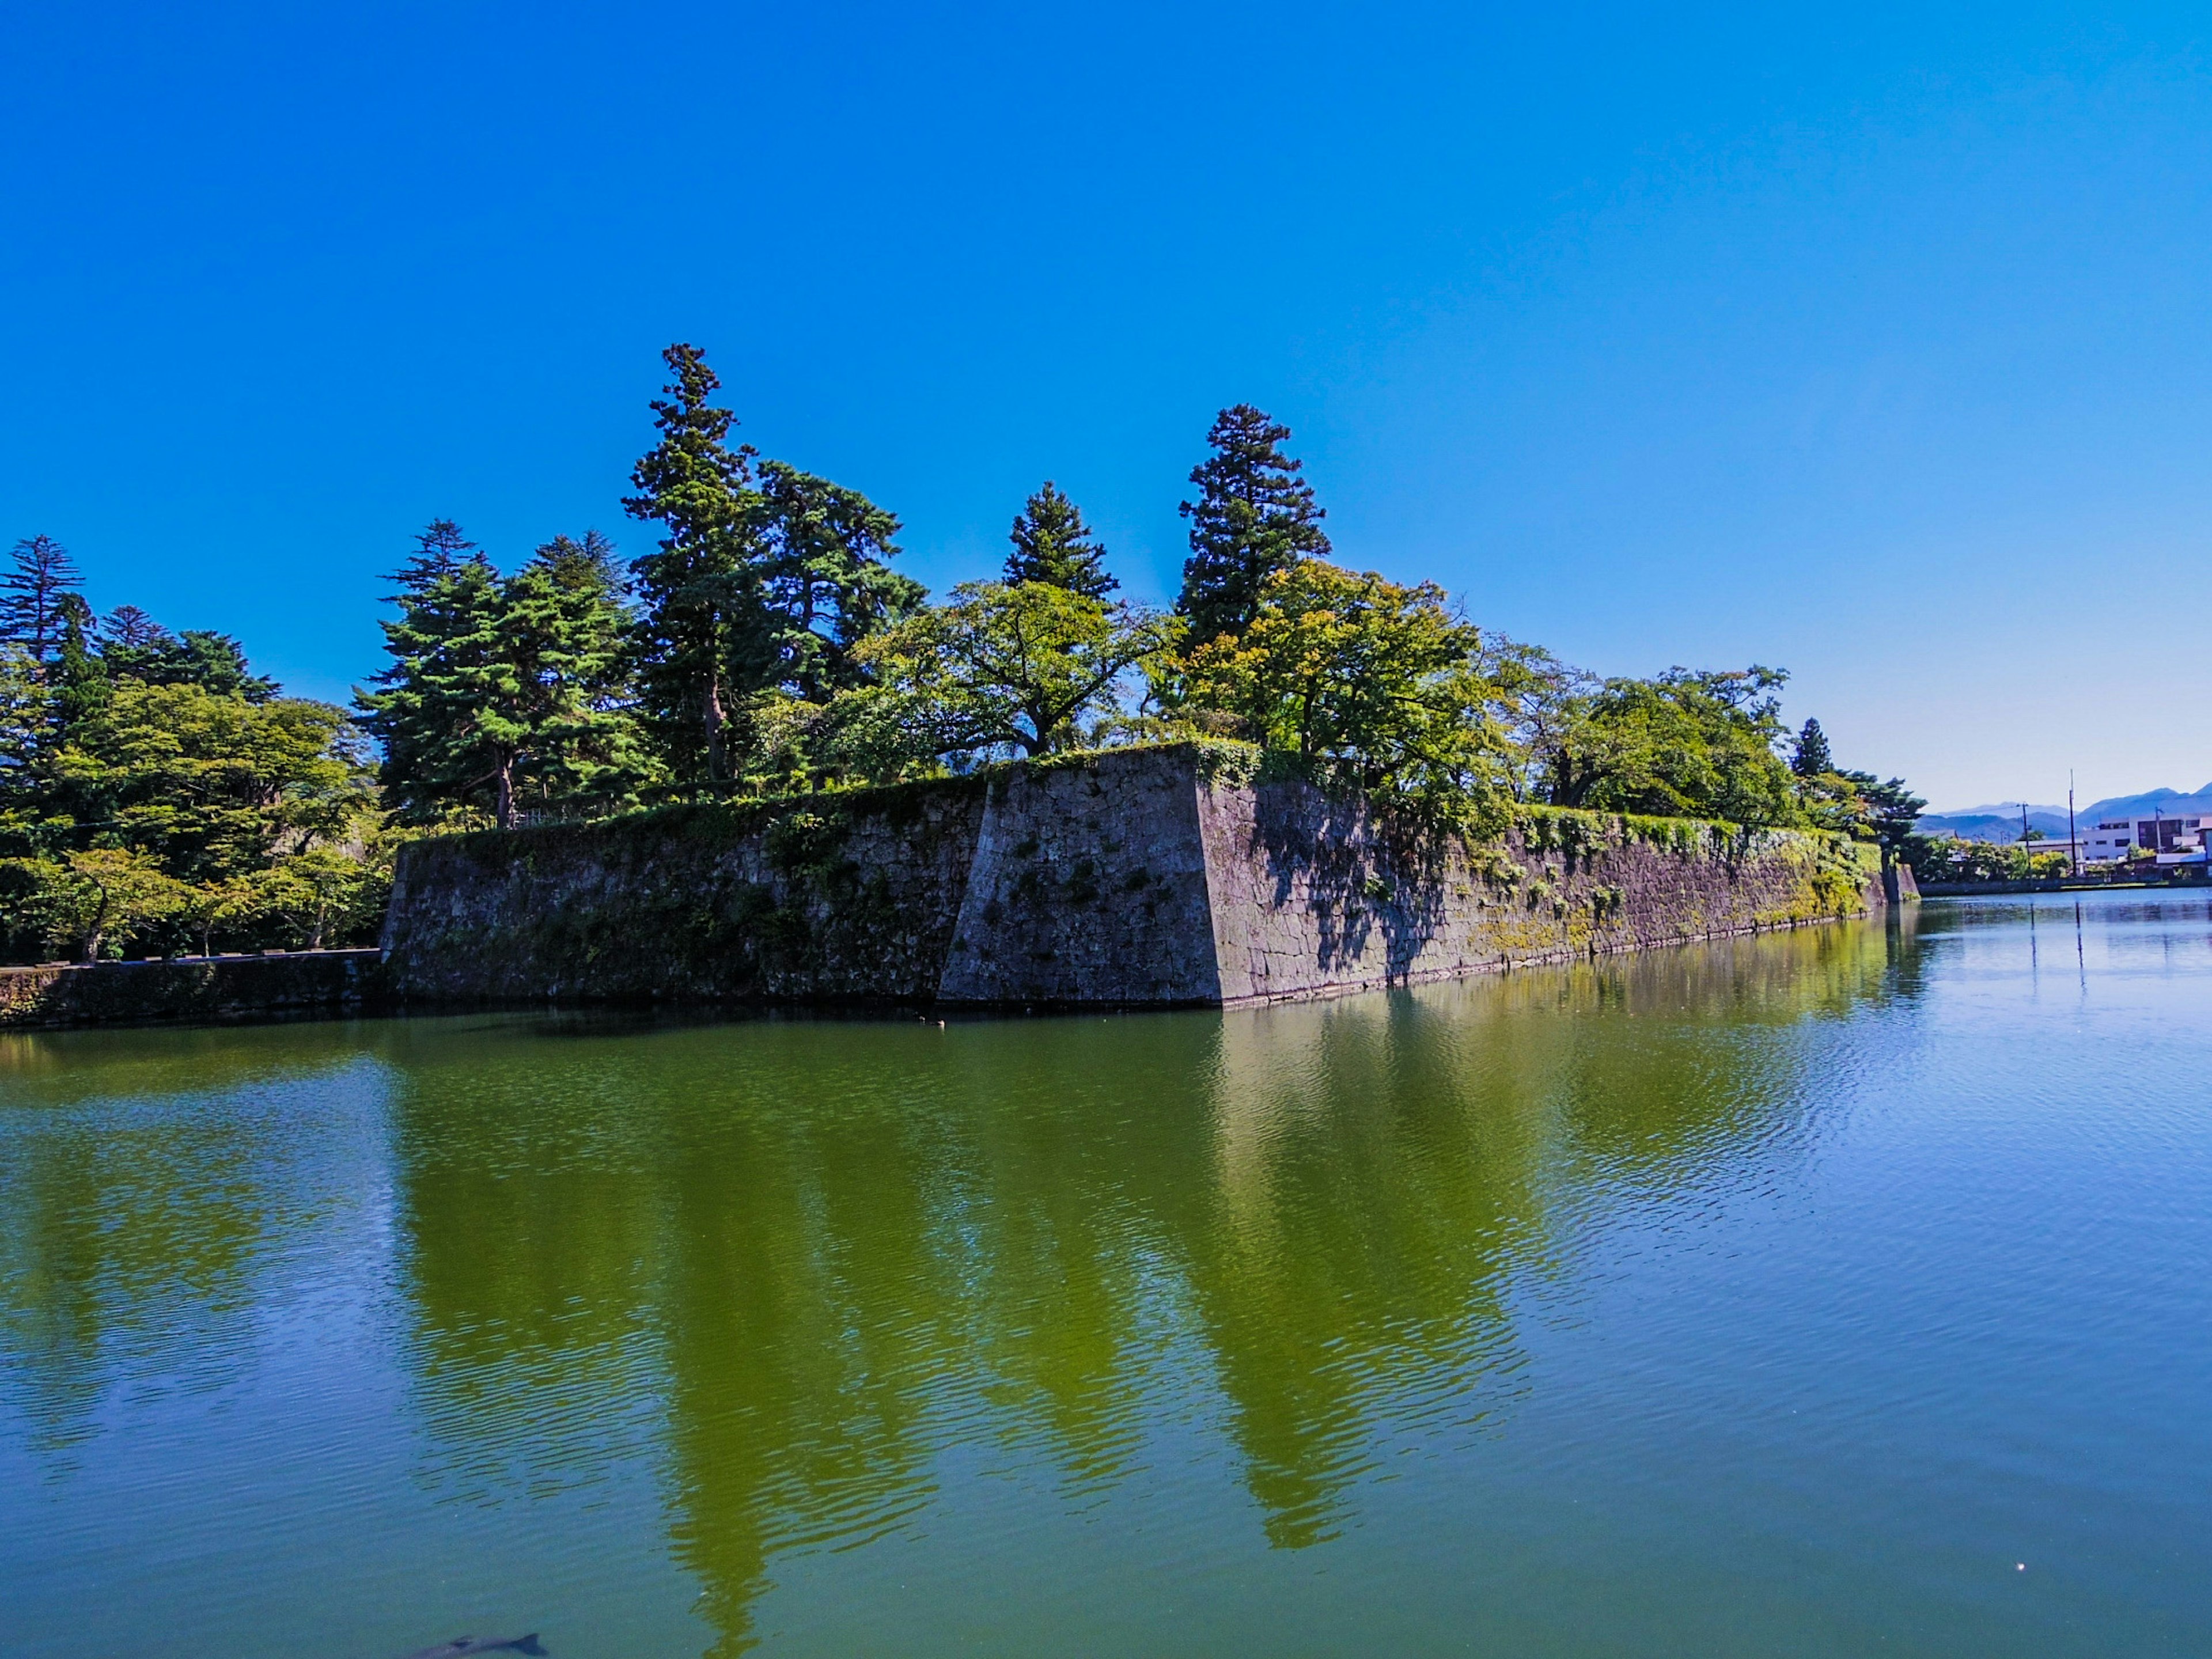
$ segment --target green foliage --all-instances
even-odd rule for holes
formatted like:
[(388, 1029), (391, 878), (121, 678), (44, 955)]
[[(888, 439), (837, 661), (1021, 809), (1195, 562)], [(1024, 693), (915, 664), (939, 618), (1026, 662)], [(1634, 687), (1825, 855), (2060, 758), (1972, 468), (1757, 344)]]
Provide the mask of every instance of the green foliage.
[(903, 734), (907, 750), (914, 756), (967, 759), (1010, 752), (1035, 757), (1068, 749), (1097, 735), (1096, 723), (1119, 708), (1118, 690), (1127, 678), (1159, 661), (1181, 636), (1180, 622), (1045, 582), (969, 584), (955, 589), (949, 605), (926, 609), (868, 643), (861, 656), (879, 683), (855, 697)]
[(1190, 481), (1200, 487), (1198, 499), (1180, 503), (1180, 513), (1190, 520), (1190, 548), (1176, 611), (1188, 621), (1192, 641), (1203, 646), (1221, 635), (1240, 634), (1256, 614), (1267, 579), (1303, 559), (1323, 557), (1331, 550), (1311, 485), (1298, 476), (1304, 464), (1284, 455), (1280, 447), (1291, 432), (1252, 405), (1240, 404), (1220, 412), (1207, 435), (1213, 453), (1191, 472)]
[(662, 354), (675, 380), (653, 407), (661, 440), (636, 465), (626, 511), (666, 527), (659, 550), (632, 565), (642, 611), (637, 624), (644, 717), (670, 768), (679, 779), (722, 781), (757, 769), (733, 750), (747, 735), (747, 704), (778, 692), (817, 705), (866, 682), (854, 650), (870, 635), (911, 613), (925, 598), (921, 585), (890, 569), (899, 521), (860, 493), (776, 460), (755, 465), (757, 450), (727, 444), (732, 414), (708, 402), (720, 384), (697, 347), (678, 343)]
[[(0, 648), (0, 951), (19, 959), (60, 949), (88, 960), (135, 944), (168, 951), (220, 938), (231, 945), (300, 941), (292, 913), (246, 905), (246, 889), (296, 878), (368, 896), (381, 884), (374, 787), (358, 736), (339, 708), (281, 695), (273, 683), (252, 672), (234, 641), (209, 631), (173, 635), (137, 608), (124, 605), (97, 626), (81, 597), (64, 587), (54, 593), (41, 656), (27, 646)], [(375, 923), (361, 905), (326, 907), (321, 924), (356, 936)]]
[(1076, 505), (1048, 479), (1028, 501), (1022, 514), (1013, 522), (1010, 538), (1015, 549), (1005, 565), (1004, 582), (1010, 586), (1028, 583), (1042, 583), (1063, 588), (1091, 599), (1103, 601), (1120, 586), (1117, 580), (1104, 569), (1105, 550), (1085, 523)]
[(679, 776), (730, 777), (726, 732), (732, 703), (731, 665), (738, 632), (753, 618), (754, 605), (746, 590), (751, 529), (761, 501), (751, 479), (752, 446), (727, 444), (733, 415), (709, 401), (720, 384), (698, 347), (677, 343), (662, 354), (673, 380), (652, 405), (661, 439), (632, 470), (633, 495), (622, 502), (632, 517), (660, 522), (666, 531), (656, 552), (637, 559), (631, 567), (642, 610), (638, 625), (643, 704), (654, 736)]
[(548, 542), (515, 576), (502, 580), (489, 561), (440, 520), (417, 539), (421, 550), (399, 574), (398, 619), (383, 624), (392, 664), (375, 680), (382, 690), (358, 696), (362, 726), (384, 744), (383, 781), (404, 822), (443, 823), (457, 811), (478, 810), (508, 828), (523, 805), (619, 792), (635, 785), (646, 772), (629, 701), (627, 620), (609, 544), (595, 532)]
[(1910, 834), (1901, 840), (1901, 854), (1919, 883), (1975, 883), (2054, 878), (2070, 873), (2070, 860), (2064, 852), (2035, 854), (2029, 846)]
[(1677, 667), (1651, 679), (1608, 678), (1596, 692), (1574, 699), (1545, 759), (1549, 798), (1556, 805), (1656, 815), (1713, 818), (1753, 827), (1794, 825), (1806, 821), (1790, 775), (1775, 752), (1783, 732), (1773, 693), (1787, 678), (1784, 672), (1755, 665), (1742, 672), (1692, 671)]
[(1814, 779), (1835, 772), (1829, 744), (1817, 719), (1808, 718), (1796, 737), (1790, 766), (1792, 772), (1801, 778)]
[(752, 562), (744, 575), (753, 605), (745, 645), (748, 690), (780, 688), (810, 702), (825, 702), (838, 691), (854, 689), (869, 678), (855, 653), (869, 636), (915, 612), (927, 594), (921, 584), (890, 569), (887, 562), (897, 554), (898, 520), (860, 493), (773, 459), (762, 465), (760, 499), (752, 520)]
[(106, 945), (127, 944), (183, 908), (190, 889), (163, 872), (157, 861), (144, 853), (121, 848), (102, 848), (67, 853), (58, 857), (7, 860), (17, 912), (51, 947), (69, 949), (79, 962), (100, 961)]
[(65, 547), (43, 533), (18, 541), (10, 553), (9, 569), (0, 576), (0, 645), (15, 647), (37, 663), (45, 663), (60, 646), (66, 601), (81, 584), (80, 574)]
[(1480, 632), (1449, 609), (1443, 591), (1432, 583), (1407, 587), (1311, 558), (1268, 575), (1242, 637), (1219, 636), (1195, 649), (1179, 667), (1176, 700), (1186, 709), (1229, 717), (1237, 734), (1261, 744), (1275, 763), (1270, 770), (1303, 776), (1326, 787), (1363, 792), (1377, 804), (1434, 823), (1486, 831), (1502, 825), (1512, 763), (1504, 732), (1489, 712), (1495, 690), (1481, 672)]
[(281, 697), (261, 702), (213, 693), (197, 684), (151, 684), (128, 678), (113, 681), (91, 714), (70, 723), (43, 769), (43, 805), (50, 817), (100, 830), (158, 860), (163, 870), (187, 882), (210, 882), (261, 865), (295, 848), (343, 836), (349, 822), (371, 805), (365, 760), (341, 710), (319, 702)]

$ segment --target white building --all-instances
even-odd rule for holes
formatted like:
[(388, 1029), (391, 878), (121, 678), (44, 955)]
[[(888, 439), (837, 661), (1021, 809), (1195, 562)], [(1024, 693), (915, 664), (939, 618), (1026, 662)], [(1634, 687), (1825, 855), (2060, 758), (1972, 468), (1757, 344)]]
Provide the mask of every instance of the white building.
[(2203, 857), (2204, 817), (2199, 815), (2154, 816), (2099, 821), (2081, 832), (2083, 862), (2110, 862), (2126, 858), (2136, 847), (2152, 849), (2161, 864), (2197, 861)]

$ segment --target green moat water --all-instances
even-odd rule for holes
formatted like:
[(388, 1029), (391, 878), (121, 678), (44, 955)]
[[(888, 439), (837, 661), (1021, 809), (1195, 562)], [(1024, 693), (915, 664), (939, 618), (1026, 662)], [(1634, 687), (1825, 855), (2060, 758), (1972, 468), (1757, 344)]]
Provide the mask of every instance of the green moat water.
[(2123, 1655), (2212, 1651), (2212, 920), (2204, 900), (2122, 893), (1928, 905), (1916, 928), (1858, 923), (1553, 971), (1267, 1011), (979, 1022), (771, 1020), (684, 1026), (512, 1016), (0, 1038), (0, 1650), (16, 1656), (395, 1656), (455, 1635), (538, 1632), (556, 1659), (760, 1651), (791, 1655)]

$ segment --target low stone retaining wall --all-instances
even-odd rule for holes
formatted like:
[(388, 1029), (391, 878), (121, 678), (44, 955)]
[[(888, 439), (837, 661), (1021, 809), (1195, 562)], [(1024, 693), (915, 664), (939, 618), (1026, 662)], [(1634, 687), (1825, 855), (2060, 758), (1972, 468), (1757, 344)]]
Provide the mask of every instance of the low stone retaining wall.
[(419, 842), (402, 849), (384, 939), (389, 991), (406, 1002), (908, 1002), (985, 1007), (1218, 1006), (1359, 989), (1860, 915), (1885, 902), (1873, 850), (1832, 835), (1530, 810), (1495, 844), (1397, 836), (1365, 809), (1296, 784), (1254, 784), (1251, 752), (1236, 745), (1179, 744), (1023, 765), (990, 775), (751, 805), (680, 807), (612, 821)]
[(219, 957), (0, 968), (0, 1030), (185, 1021), (208, 1023), (309, 1012), (338, 1012), (374, 1006), (380, 1000), (383, 980), (380, 951), (362, 949)]

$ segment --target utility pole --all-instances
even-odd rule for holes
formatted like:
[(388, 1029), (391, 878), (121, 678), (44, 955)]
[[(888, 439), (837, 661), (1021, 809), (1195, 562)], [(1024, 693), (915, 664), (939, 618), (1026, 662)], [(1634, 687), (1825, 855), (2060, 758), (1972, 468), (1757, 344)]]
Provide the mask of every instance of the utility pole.
[(2081, 874), (2081, 866), (2078, 850), (2078, 836), (2075, 815), (2075, 774), (2069, 768), (2069, 860), (2074, 878), (2078, 879)]

